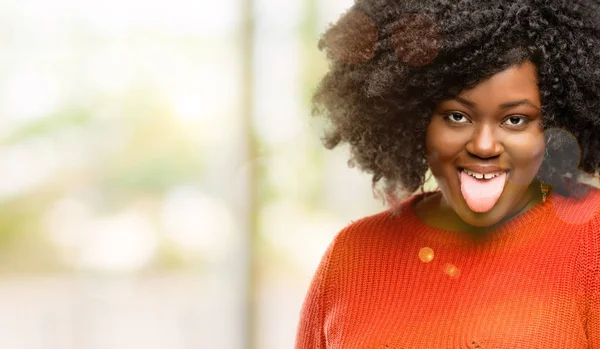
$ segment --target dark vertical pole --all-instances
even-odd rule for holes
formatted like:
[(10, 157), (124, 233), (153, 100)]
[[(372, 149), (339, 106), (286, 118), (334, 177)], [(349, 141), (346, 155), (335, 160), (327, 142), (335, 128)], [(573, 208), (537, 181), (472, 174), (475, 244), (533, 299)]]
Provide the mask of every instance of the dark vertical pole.
[(249, 349), (258, 349), (257, 337), (258, 327), (258, 266), (257, 260), (258, 238), (258, 219), (259, 201), (257, 188), (259, 180), (257, 164), (258, 152), (258, 146), (253, 124), (254, 104), (254, 43), (255, 39), (254, 0), (241, 0), (240, 48), (242, 67), (242, 82), (241, 115), (243, 144), (245, 148), (246, 156), (245, 160), (248, 167), (246, 182), (248, 187), (246, 189), (247, 194), (243, 214), (245, 237), (245, 251), (244, 255), (245, 271), (245, 298), (243, 333), (244, 348)]

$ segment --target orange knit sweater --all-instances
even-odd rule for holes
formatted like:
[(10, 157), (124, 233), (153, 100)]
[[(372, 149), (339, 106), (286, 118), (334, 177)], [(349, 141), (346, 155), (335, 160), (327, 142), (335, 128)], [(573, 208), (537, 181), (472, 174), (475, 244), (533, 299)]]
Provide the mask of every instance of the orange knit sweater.
[(600, 348), (600, 192), (594, 188), (584, 199), (578, 200), (552, 194), (547, 201), (514, 218), (484, 238), (474, 240), (463, 233), (434, 228), (423, 223), (415, 214), (412, 205), (424, 195), (417, 195), (404, 202), (397, 211), (389, 210), (351, 223), (338, 234), (325, 253), (309, 288), (300, 316), (295, 349), (339, 349), (462, 348), (569, 348)]

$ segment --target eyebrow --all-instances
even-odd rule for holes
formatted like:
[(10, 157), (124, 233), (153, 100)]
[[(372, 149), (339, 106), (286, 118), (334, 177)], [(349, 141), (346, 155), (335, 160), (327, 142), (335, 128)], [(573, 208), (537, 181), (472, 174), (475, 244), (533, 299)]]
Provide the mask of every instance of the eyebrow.
[[(515, 101), (507, 102), (506, 102), (500, 105), (500, 108), (505, 109), (523, 105), (531, 107), (537, 109), (535, 110), (539, 110), (539, 108), (527, 99), (524, 99)], [(477, 108), (477, 104), (467, 99), (458, 96), (454, 98), (459, 102), (472, 108)]]

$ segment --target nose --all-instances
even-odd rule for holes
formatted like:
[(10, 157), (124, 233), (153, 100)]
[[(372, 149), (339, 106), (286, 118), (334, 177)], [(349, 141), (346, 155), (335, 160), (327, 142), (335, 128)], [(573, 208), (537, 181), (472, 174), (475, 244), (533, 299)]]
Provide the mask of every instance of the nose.
[(474, 129), (473, 134), (466, 146), (466, 150), (473, 156), (484, 159), (491, 158), (498, 156), (504, 151), (503, 146), (496, 136), (496, 129), (493, 125), (481, 124)]

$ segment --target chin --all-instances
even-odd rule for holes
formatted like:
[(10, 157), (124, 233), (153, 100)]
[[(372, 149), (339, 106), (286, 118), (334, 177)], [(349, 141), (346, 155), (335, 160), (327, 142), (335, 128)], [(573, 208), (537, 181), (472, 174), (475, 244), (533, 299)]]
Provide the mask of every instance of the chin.
[(493, 226), (497, 224), (501, 221), (501, 218), (496, 218), (494, 219), (490, 218), (478, 219), (476, 218), (472, 219), (469, 217), (461, 217), (465, 223), (474, 227), (483, 228), (487, 228)]
[(490, 227), (498, 223), (502, 220), (503, 216), (497, 212), (497, 206), (494, 206), (491, 210), (484, 212), (475, 212), (469, 209), (465, 203), (461, 213), (459, 216), (465, 223), (472, 226), (481, 228)]

